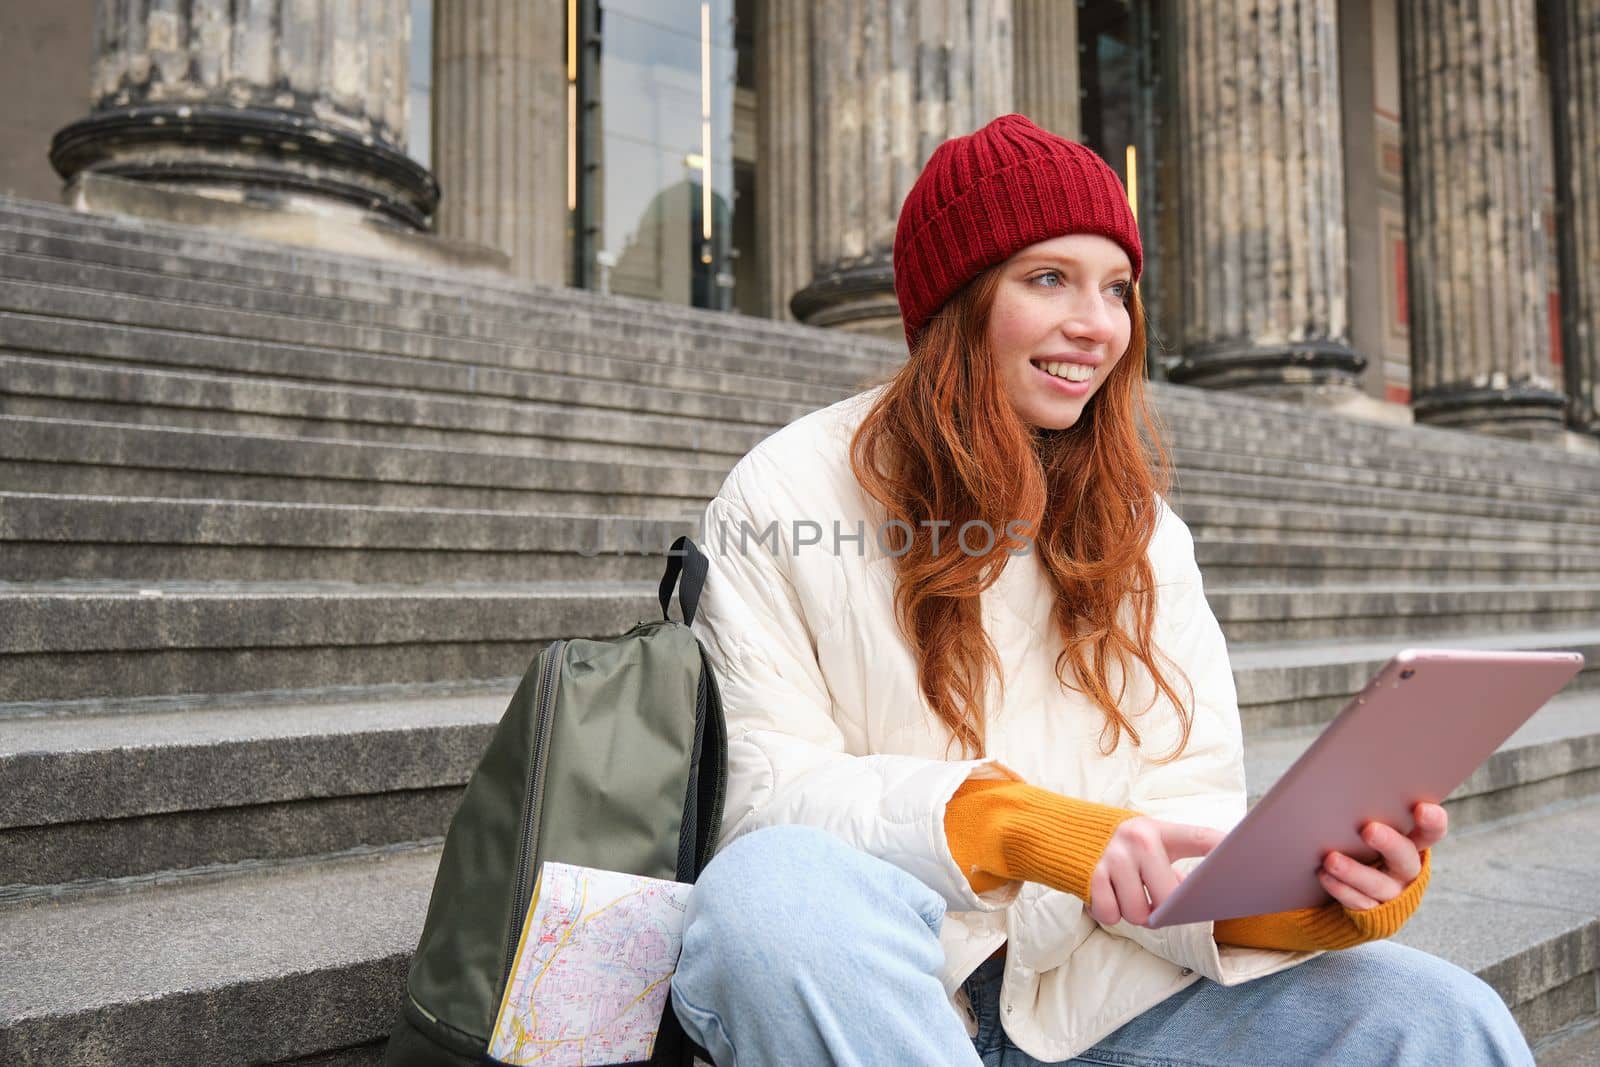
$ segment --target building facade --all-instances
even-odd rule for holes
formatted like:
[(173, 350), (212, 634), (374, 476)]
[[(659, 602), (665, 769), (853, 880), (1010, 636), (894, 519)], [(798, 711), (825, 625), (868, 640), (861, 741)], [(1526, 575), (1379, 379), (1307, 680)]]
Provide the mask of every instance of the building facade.
[(20, 1), (0, 17), (0, 51), (17, 105), (0, 129), (0, 190), (74, 202), (94, 177), (119, 178), (282, 212), (491, 249), (522, 279), (895, 337), (898, 333), (889, 254), (898, 206), (934, 145), (1013, 109), (1097, 149), (1124, 180), (1145, 234), (1153, 373), (1178, 382), (1342, 404), (1381, 401), (1421, 422), (1538, 438), (1600, 431), (1600, 0), (1259, 0), (1227, 5), (1187, 0), (221, 0)]

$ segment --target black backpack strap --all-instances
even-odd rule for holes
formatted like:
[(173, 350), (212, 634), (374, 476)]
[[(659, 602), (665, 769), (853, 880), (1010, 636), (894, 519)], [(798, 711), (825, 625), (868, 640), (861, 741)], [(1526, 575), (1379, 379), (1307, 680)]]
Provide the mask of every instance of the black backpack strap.
[(679, 585), (680, 571), (682, 580), (677, 592), (685, 626), (692, 623), (708, 571), (708, 561), (691, 539), (686, 535), (677, 538), (669, 549), (667, 566), (658, 592), (664, 620), (670, 620), (669, 608), (674, 587)]
[(650, 1059), (645, 1063), (650, 1067), (692, 1067), (697, 1058), (708, 1064), (713, 1062), (712, 1056), (686, 1035), (676, 1015), (669, 992), (655, 1044)]

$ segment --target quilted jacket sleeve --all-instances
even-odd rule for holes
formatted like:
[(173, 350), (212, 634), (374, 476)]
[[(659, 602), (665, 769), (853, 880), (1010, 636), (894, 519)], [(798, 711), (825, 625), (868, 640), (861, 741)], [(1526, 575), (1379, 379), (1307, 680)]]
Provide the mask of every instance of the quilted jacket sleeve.
[[(898, 866), (939, 892), (953, 910), (994, 910), (1011, 903), (1018, 884), (977, 895), (952, 858), (944, 831), (945, 804), (969, 777), (1011, 777), (1010, 772), (989, 761), (950, 762), (902, 755), (872, 755), (849, 752), (812, 638), (822, 620), (807, 617), (830, 596), (833, 561), (810, 556), (800, 566), (782, 508), (764, 503), (771, 494), (745, 492), (741, 480), (752, 477), (749, 463), (740, 464), (705, 511), (700, 540), (710, 563), (708, 577), (691, 630), (705, 645), (720, 687), (729, 734), (729, 782), (720, 846), (754, 829), (777, 824), (804, 824), (830, 832), (859, 849)], [(805, 546), (807, 554), (827, 551), (819, 546)]]
[[(1171, 678), (1181, 699), (1193, 694), (1193, 722), (1188, 743), (1179, 759), (1162, 764), (1157, 757), (1170, 753), (1178, 737), (1175, 712), (1158, 706), (1145, 721), (1171, 723), (1169, 732), (1151, 729), (1141, 750), (1140, 768), (1127, 807), (1158, 819), (1231, 829), (1246, 813), (1242, 731), (1236, 691), (1223, 633), (1205, 597), (1191, 533), (1185, 523), (1163, 503), (1161, 520), (1150, 550), (1157, 586), (1156, 645), (1187, 678)], [(1219, 949), (1214, 939), (1212, 923), (1197, 923), (1151, 930), (1120, 922), (1113, 931), (1176, 963), (1228, 986), (1291, 967), (1317, 954), (1226, 946)], [(1198, 860), (1179, 861), (1180, 868), (1196, 864)]]

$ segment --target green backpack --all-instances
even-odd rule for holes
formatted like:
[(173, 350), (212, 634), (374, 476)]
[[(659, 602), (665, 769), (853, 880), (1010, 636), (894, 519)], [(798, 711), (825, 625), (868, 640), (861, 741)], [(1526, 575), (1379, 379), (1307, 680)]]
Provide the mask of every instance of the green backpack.
[[(389, 1066), (496, 1064), (486, 1051), (541, 863), (555, 861), (693, 883), (712, 856), (720, 828), (726, 781), (726, 735), (717, 685), (704, 651), (689, 629), (706, 576), (707, 560), (688, 537), (673, 542), (659, 593), (663, 620), (642, 622), (615, 640), (558, 639), (541, 652), (523, 677), (471, 779), (446, 837), (421, 938), (411, 964), (404, 1002), (387, 1046)], [(649, 1064), (688, 1066), (695, 1055), (711, 1060), (683, 1035), (669, 1001)], [(670, 619), (667, 609), (681, 570), (681, 624)]]

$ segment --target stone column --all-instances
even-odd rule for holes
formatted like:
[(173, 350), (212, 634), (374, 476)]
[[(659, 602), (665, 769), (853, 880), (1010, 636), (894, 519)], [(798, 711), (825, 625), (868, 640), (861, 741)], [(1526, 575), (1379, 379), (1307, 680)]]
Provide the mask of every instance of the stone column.
[(436, 0), (434, 20), (433, 138), (436, 173), (442, 190), (436, 225), (440, 236), (500, 250), (509, 256), (515, 276), (555, 286), (565, 283), (568, 148), (564, 0)]
[(1418, 421), (1516, 435), (1536, 435), (1560, 428), (1565, 397), (1553, 377), (1546, 292), (1546, 238), (1540, 208), (1541, 138), (1538, 127), (1538, 66), (1535, 0), (1404, 0), (1400, 3), (1408, 274), (1414, 413)]
[(760, 283), (770, 317), (791, 321), (790, 299), (811, 280), (811, 236), (812, 213), (810, 99), (810, 0), (765, 0), (756, 5), (756, 72), (759, 115), (757, 126), (757, 219)]
[(1012, 108), (1011, 0), (827, 0), (811, 4), (811, 110), (813, 195), (811, 281), (790, 303), (797, 318), (814, 325), (836, 326), (903, 340), (893, 288), (891, 254), (896, 218), (902, 201), (933, 149), (949, 137), (968, 133)]
[(96, 0), (91, 114), (55, 134), (50, 162), (69, 181), (87, 172), (158, 182), (254, 203), (308, 205), (324, 213), (360, 218), (373, 214), (417, 229), (426, 229), (437, 200), (437, 187), (428, 171), (404, 154), (410, 9), (405, 0)]
[(1077, 4), (1058, 0), (1013, 0), (1014, 30), (1015, 109), (1045, 129), (1076, 141), (1081, 134), (1077, 24)]
[(1552, 98), (1556, 132), (1557, 192), (1561, 222), (1559, 227), (1563, 354), (1570, 428), (1600, 434), (1600, 0), (1563, 0), (1555, 5), (1552, 64), (1554, 77)]
[(1183, 306), (1182, 356), (1169, 374), (1173, 381), (1269, 394), (1343, 393), (1354, 384), (1366, 361), (1348, 346), (1347, 269), (1336, 1), (1332, 0), (1249, 0), (1225, 5), (1183, 0), (1174, 6), (1174, 36), (1179, 76), (1178, 161), (1180, 260), (1174, 286)]

